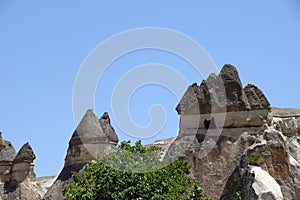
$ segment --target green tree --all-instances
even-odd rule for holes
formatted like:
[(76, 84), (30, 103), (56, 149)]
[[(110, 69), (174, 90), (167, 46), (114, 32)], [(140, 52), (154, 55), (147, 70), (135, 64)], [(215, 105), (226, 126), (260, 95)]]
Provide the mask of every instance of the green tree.
[(187, 162), (178, 160), (168, 164), (161, 161), (160, 148), (155, 147), (147, 148), (142, 145), (140, 140), (131, 146), (130, 141), (122, 143), (109, 153), (99, 158), (99, 162), (91, 162), (87, 164), (82, 173), (74, 173), (72, 176), (73, 182), (64, 189), (63, 193), (68, 199), (73, 200), (107, 199), (107, 200), (122, 199), (142, 199), (161, 200), (165, 199), (172, 200), (185, 199), (194, 200), (198, 199), (202, 200), (206, 200), (210, 199), (204, 193), (197, 182), (188, 175), (191, 167)]

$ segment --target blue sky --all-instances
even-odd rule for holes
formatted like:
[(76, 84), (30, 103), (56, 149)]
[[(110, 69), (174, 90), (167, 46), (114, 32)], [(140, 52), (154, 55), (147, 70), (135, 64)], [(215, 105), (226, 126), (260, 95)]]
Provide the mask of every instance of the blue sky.
[[(146, 27), (159, 27), (171, 29), (184, 33), (202, 45), (220, 69), (225, 63), (231, 63), (238, 68), (243, 84), (254, 83), (262, 89), (274, 107), (300, 107), (299, 79), (300, 47), (300, 4), (297, 0), (235, 1), (199, 1), (194, 0), (182, 3), (174, 1), (81, 1), (32, 1), (0, 0), (0, 95), (0, 128), (4, 138), (11, 141), (17, 150), (29, 140), (37, 157), (35, 161), (37, 176), (56, 175), (62, 168), (69, 140), (76, 126), (73, 120), (72, 103), (73, 86), (80, 66), (89, 53), (100, 43), (111, 36), (130, 29)], [(100, 117), (105, 110), (111, 113), (111, 97), (113, 88), (122, 75), (137, 66), (146, 63), (160, 63), (172, 67), (185, 77), (189, 83), (201, 82), (202, 77), (193, 71), (189, 63), (174, 54), (156, 50), (144, 50), (131, 53), (120, 58), (110, 66), (99, 83), (95, 97), (95, 112)], [(157, 85), (151, 85), (138, 89), (129, 102), (129, 109), (136, 124), (145, 125), (149, 123), (148, 108), (158, 103), (165, 107), (168, 117), (164, 128), (157, 136), (142, 141), (147, 143), (159, 138), (176, 136), (178, 129), (178, 117), (174, 109), (178, 101), (171, 92)], [(113, 118), (112, 123), (121, 140), (135, 139), (121, 132)]]

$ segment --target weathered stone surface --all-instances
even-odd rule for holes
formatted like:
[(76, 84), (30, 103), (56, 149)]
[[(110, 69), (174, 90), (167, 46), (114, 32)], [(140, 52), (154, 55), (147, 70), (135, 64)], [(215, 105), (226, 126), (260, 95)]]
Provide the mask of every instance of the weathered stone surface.
[(225, 64), (219, 74), (220, 75), (211, 74), (207, 79), (202, 81), (199, 87), (196, 83), (195, 83), (189, 87), (176, 108), (179, 115), (194, 114), (204, 114), (221, 112), (244, 111), (251, 110), (270, 109), (270, 103), (262, 92), (257, 86), (250, 84), (243, 88), (239, 75), (235, 67), (229, 64)]
[(11, 192), (4, 196), (4, 199), (24, 200), (41, 200), (41, 196), (39, 194), (34, 188), (31, 181), (27, 181), (27, 180), (19, 184), (17, 188), (12, 192)]
[[(247, 127), (259, 127), (263, 124), (264, 120), (269, 124), (271, 124), (271, 121), (268, 110), (251, 110), (249, 111), (236, 111), (224, 113), (203, 114), (199, 115), (181, 115), (180, 118), (180, 125), (179, 123), (180, 131), (180, 135), (183, 130), (188, 129), (196, 128), (201, 129), (206, 129), (210, 128), (205, 126), (205, 121), (210, 121), (208, 120), (214, 119), (215, 123), (214, 123), (215, 127), (210, 127), (211, 129), (214, 128), (224, 128)], [(217, 122), (221, 122), (222, 120), (223, 118), (223, 123), (216, 123)]]
[[(182, 159), (186, 160), (193, 165), (192, 171), (190, 175), (198, 180), (205, 192), (209, 194), (214, 199), (233, 199), (233, 195), (238, 191), (242, 192), (243, 199), (281, 199), (282, 195), (286, 199), (299, 199), (300, 192), (299, 187), (300, 176), (299, 163), (296, 159), (300, 159), (300, 139), (298, 136), (286, 137), (272, 126), (265, 125), (260, 127), (225, 128), (223, 135), (213, 135), (214, 131), (207, 134), (208, 130), (200, 129), (186, 130), (185, 134), (178, 136), (168, 149), (165, 156), (165, 160)], [(253, 153), (258, 153), (259, 157), (257, 161), (257, 166), (249, 165), (246, 161), (247, 158), (253, 156)]]
[(258, 200), (275, 199), (273, 200), (283, 199), (283, 197), (280, 186), (279, 185), (271, 175), (259, 167), (251, 167), (250, 169), (251, 171), (249, 172), (254, 174), (254, 181), (252, 185), (252, 187), (258, 197)]
[(253, 187), (252, 186), (255, 180), (255, 174), (251, 173), (250, 170), (245, 170), (243, 169), (238, 165), (232, 174), (228, 179), (222, 195), (220, 198), (222, 200), (234, 199), (234, 195), (238, 192), (240, 192), (243, 198), (243, 199), (252, 200), (258, 199), (258, 197)]
[(300, 162), (300, 136), (295, 136), (286, 138), (287, 140), (287, 142), (289, 150), (290, 156), (292, 156), (299, 164)]
[(57, 178), (57, 176), (43, 176), (45, 177), (40, 177), (36, 178), (36, 180), (31, 181), (33, 190), (37, 192), (40, 196), (41, 197), (43, 197), (45, 194), (49, 189)]
[(105, 134), (109, 140), (109, 142), (116, 145), (118, 143), (119, 139), (114, 129), (111, 125), (109, 116), (107, 112), (105, 112), (99, 120), (99, 122), (101, 126), (102, 130)]
[(271, 110), (272, 122), (277, 128), (285, 134), (288, 135), (293, 135), (297, 133), (300, 133), (300, 109), (294, 109), (290, 108), (286, 109), (278, 108), (272, 108)]
[(67, 166), (64, 166), (64, 167), (57, 178), (46, 193), (42, 199), (45, 200), (52, 200), (54, 199), (61, 200), (65, 199), (62, 193), (62, 191), (67, 185), (71, 183), (72, 179), (71, 180), (72, 172), (78, 172), (86, 165), (83, 163), (79, 164), (75, 164)]
[[(229, 137), (228, 138), (225, 134), (221, 136), (216, 134), (214, 129), (209, 134), (205, 132), (209, 130), (202, 129), (186, 130), (186, 134), (177, 137), (175, 141), (170, 146), (164, 159), (168, 161), (180, 158), (188, 161), (193, 167), (190, 175), (199, 181), (205, 192), (215, 199), (219, 199), (222, 195), (222, 191), (225, 186), (227, 180), (233, 172), (240, 161), (240, 158), (246, 148), (253, 144), (258, 133), (262, 129), (259, 127), (246, 127), (242, 128), (229, 128), (224, 130)], [(233, 134), (236, 138), (232, 138)]]
[[(221, 198), (222, 200), (233, 199), (235, 193), (237, 192), (241, 192), (243, 199), (256, 200), (275, 200), (284, 199), (279, 185), (272, 176), (271, 176), (265, 171), (259, 167), (254, 166), (250, 166), (245, 169), (237, 168), (234, 172), (232, 176), (228, 179), (228, 183)], [(230, 188), (238, 188), (235, 192)]]
[(223, 80), (224, 86), (226, 92), (226, 96), (227, 102), (226, 101), (227, 112), (234, 111), (238, 111), (249, 110), (251, 109), (246, 96), (243, 90), (243, 88), (237, 69), (233, 66), (229, 64), (225, 64), (227, 65), (224, 65), (219, 75)]
[(0, 162), (11, 162), (15, 159), (16, 153), (16, 152), (12, 144), (10, 143), (12, 142), (7, 141), (2, 138), (2, 134), (0, 131)]
[(300, 197), (300, 162), (296, 160), (291, 156), (290, 157), (290, 164), (291, 172), (291, 176), (293, 179), (295, 191), (295, 197)]
[[(108, 114), (104, 114), (99, 120), (91, 109), (86, 112), (73, 134), (69, 142), (69, 146), (67, 152), (65, 160), (65, 164), (57, 179), (44, 196), (43, 199), (48, 200), (56, 199), (58, 200), (65, 199), (63, 196), (62, 191), (71, 181), (72, 172), (78, 172), (89, 162), (93, 160), (97, 160), (97, 157), (109, 150), (110, 147), (116, 143), (118, 139), (113, 135), (114, 129), (110, 125)], [(109, 134), (110, 138), (107, 137)]]
[(69, 146), (65, 160), (65, 166), (75, 164), (86, 163), (89, 161), (97, 159), (98, 154), (103, 153), (103, 149), (105, 149), (108, 144), (109, 140), (106, 135), (103, 131), (101, 127), (97, 117), (92, 110), (88, 110), (83, 117), (73, 134), (69, 142)]
[(2, 133), (0, 133), (0, 181), (6, 182), (10, 177), (11, 173), (11, 167), (14, 159), (16, 155), (16, 152), (11, 142), (7, 141), (2, 138)]
[(278, 118), (284, 117), (282, 118), (291, 117), (300, 117), (300, 109), (292, 108), (280, 108), (272, 107), (271, 111), (271, 115), (274, 117), (280, 117)]
[[(179, 135), (167, 150), (164, 160), (181, 159), (187, 160), (193, 167), (190, 175), (199, 181), (205, 192), (215, 199), (233, 199), (234, 193), (241, 191), (243, 199), (282, 199), (295, 200), (300, 198), (300, 182), (300, 138), (299, 134), (300, 120), (300, 109), (285, 109), (271, 108), (268, 100), (257, 86), (250, 84), (243, 88), (237, 71), (232, 65), (225, 65), (219, 75), (212, 74), (198, 86), (194, 83), (188, 89), (180, 101), (176, 109), (180, 116)], [(219, 111), (225, 107), (224, 113)], [(221, 85), (225, 86), (223, 91)], [(224, 123), (220, 123), (224, 119)]]
[(40, 200), (42, 196), (35, 190), (33, 186), (33, 182), (35, 179), (35, 175), (33, 161), (35, 159), (35, 155), (29, 143), (24, 144), (19, 151), (17, 155), (11, 143), (2, 139), (2, 136), (0, 136), (0, 146), (2, 146), (1, 150), (0, 175), (0, 197), (7, 199), (14, 199), (27, 200), (25, 199)]
[[(263, 134), (255, 139), (254, 143), (246, 149), (244, 154), (241, 158), (240, 164), (238, 165), (236, 170), (231, 175), (223, 192), (222, 199), (230, 199), (236, 191), (241, 191), (243, 198), (248, 199), (248, 189), (242, 187), (241, 182), (252, 182), (251, 186), (257, 197), (253, 197), (249, 199), (284, 199), (299, 199), (299, 185), (295, 184), (299, 182), (300, 178), (300, 175), (297, 171), (298, 167), (298, 162), (292, 157), (290, 155), (288, 147), (289, 141), (283, 134), (272, 127), (270, 127), (263, 131)], [(250, 172), (254, 177), (254, 179), (249, 178), (249, 176), (244, 177), (243, 174)]]
[(268, 100), (260, 89), (256, 86), (252, 84), (249, 84), (243, 89), (246, 95), (248, 102), (249, 103), (252, 110), (258, 110), (265, 109), (269, 110), (271, 108), (270, 104)]
[(277, 128), (283, 132), (285, 134), (294, 134), (298, 132), (300, 132), (300, 127), (298, 127), (299, 121), (300, 123), (300, 118), (290, 117), (279, 118), (277, 117), (273, 117), (272, 123), (275, 124), (276, 124)]
[(189, 86), (187, 90), (184, 94), (176, 108), (176, 110), (178, 113), (179, 114), (196, 114), (200, 113), (198, 104), (198, 100), (196, 96), (196, 94), (198, 94), (200, 93), (199, 88), (197, 85), (197, 83), (193, 83), (193, 84)]
[(14, 160), (14, 163), (21, 163), (25, 162), (28, 163), (32, 163), (35, 158), (35, 155), (29, 143), (27, 141), (27, 143), (23, 145), (16, 156)]
[(11, 178), (19, 183), (20, 183), (27, 178), (30, 179), (35, 179), (36, 177), (34, 170), (34, 166), (33, 161), (35, 159), (35, 155), (29, 143), (27, 143), (23, 145), (19, 151), (13, 162), (11, 173)]

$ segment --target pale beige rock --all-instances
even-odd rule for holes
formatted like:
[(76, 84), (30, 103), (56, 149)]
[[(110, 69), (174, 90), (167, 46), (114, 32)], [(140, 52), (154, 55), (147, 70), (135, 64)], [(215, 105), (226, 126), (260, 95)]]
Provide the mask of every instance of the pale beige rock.
[(266, 120), (270, 125), (270, 121), (269, 110), (251, 110), (249, 111), (242, 111), (222, 113), (205, 114), (197, 115), (181, 115), (180, 118), (180, 130), (189, 129), (191, 128), (206, 129), (204, 121), (206, 120), (210, 120), (213, 118), (215, 119), (216, 125), (217, 128), (244, 127), (258, 127), (262, 126), (264, 122), (263, 120)]

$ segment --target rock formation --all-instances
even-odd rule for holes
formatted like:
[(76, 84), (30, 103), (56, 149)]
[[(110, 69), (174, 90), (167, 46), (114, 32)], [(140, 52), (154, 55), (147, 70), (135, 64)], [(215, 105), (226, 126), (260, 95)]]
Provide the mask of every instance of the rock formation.
[(7, 141), (2, 138), (2, 134), (0, 131), (0, 178), (2, 182), (8, 181), (11, 176), (11, 168), (16, 155), (16, 152), (11, 142)]
[[(168, 161), (174, 159), (184, 159), (193, 165), (190, 175), (196, 179), (207, 193), (214, 199), (228, 200), (233, 198), (237, 191), (241, 193), (243, 199), (252, 200), (279, 199), (296, 200), (300, 199), (300, 109), (290, 109), (272, 108), (267, 98), (257, 86), (250, 84), (243, 86), (236, 68), (229, 64), (225, 64), (218, 75), (212, 74), (199, 85), (195, 83), (188, 87), (176, 109), (180, 117), (179, 132), (177, 137), (163, 140), (158, 140), (148, 146), (156, 145), (165, 149), (161, 158)], [(72, 172), (79, 172), (90, 161), (97, 160), (97, 156), (107, 152), (110, 148), (118, 143), (118, 137), (110, 123), (110, 116), (106, 112), (98, 119), (92, 110), (88, 110), (75, 130), (70, 140), (63, 169), (57, 177), (48, 177), (36, 178), (33, 163), (35, 156), (29, 143), (24, 144), (17, 154), (11, 143), (3, 139), (0, 132), (0, 196), (6, 199), (55, 200), (63, 200), (62, 189), (72, 181), (71, 176)]]
[(35, 175), (33, 162), (35, 158), (35, 155), (29, 143), (24, 144), (21, 148), (17, 154), (16, 153), (11, 143), (3, 139), (0, 133), (0, 161), (1, 159), (0, 168), (0, 197), (3, 197), (5, 199), (23, 199), (40, 200), (41, 196), (34, 187), (33, 182), (36, 181), (36, 175)]
[(108, 114), (109, 113), (105, 112), (104, 113), (99, 120), (99, 122), (103, 131), (107, 137), (109, 141), (109, 142), (115, 145), (117, 144), (119, 140), (117, 134), (116, 134), (114, 129), (111, 125), (110, 123), (110, 119)]
[(21, 182), (27, 178), (30, 179), (35, 179), (36, 177), (34, 170), (33, 160), (35, 159), (35, 155), (29, 143), (25, 143), (21, 148), (15, 158), (12, 166), (12, 170), (11, 175), (12, 175), (12, 179), (16, 180), (17, 182)]
[(292, 135), (300, 132), (300, 109), (288, 109), (272, 108), (272, 112), (271, 112), (273, 123), (274, 124), (285, 134), (290, 135)]
[(177, 111), (180, 116), (180, 128), (179, 135), (184, 135), (186, 131), (191, 132), (191, 128), (195, 130), (208, 128), (206, 126), (207, 122), (214, 118), (216, 126), (220, 128), (245, 127), (260, 127), (265, 119), (270, 124), (270, 120), (269, 115), (271, 106), (269, 102), (262, 92), (257, 86), (250, 84), (243, 88), (239, 75), (235, 67), (227, 63), (222, 69), (219, 75), (212, 74), (205, 80), (199, 86), (195, 83), (189, 87), (176, 108)]
[(243, 88), (236, 68), (231, 65), (224, 65), (219, 75), (212, 74), (198, 86), (196, 83), (189, 86), (176, 108), (180, 116), (179, 133), (177, 138), (169, 147), (164, 159), (180, 158), (186, 160), (193, 165), (191, 176), (198, 180), (206, 193), (215, 199), (233, 199), (235, 192), (241, 192), (243, 199), (300, 199), (300, 161), (300, 146), (299, 129), (300, 113), (298, 109), (285, 109), (271, 108), (269, 101), (257, 86), (250, 84)]
[(118, 144), (118, 138), (113, 128), (110, 124), (110, 120), (108, 114), (104, 113), (102, 117), (98, 119), (91, 109), (86, 112), (73, 134), (69, 142), (69, 146), (67, 152), (63, 169), (54, 183), (42, 199), (48, 200), (57, 199), (57, 200), (64, 199), (62, 191), (71, 181), (72, 172), (79, 172), (89, 161), (96, 160), (98, 156), (108, 151), (111, 146)]

